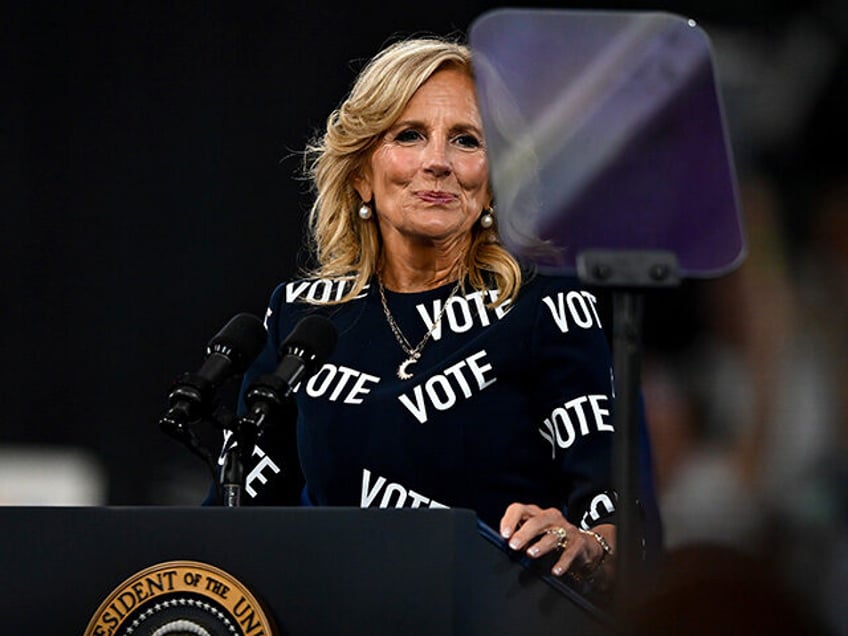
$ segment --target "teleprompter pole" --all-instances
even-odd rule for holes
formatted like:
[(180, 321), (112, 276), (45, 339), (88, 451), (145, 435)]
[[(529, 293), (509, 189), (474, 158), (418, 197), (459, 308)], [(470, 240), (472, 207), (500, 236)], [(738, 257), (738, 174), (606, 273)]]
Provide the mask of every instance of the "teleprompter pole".
[(619, 610), (644, 581), (641, 513), (639, 507), (640, 459), (638, 417), (641, 381), (643, 289), (676, 286), (681, 281), (676, 256), (667, 251), (587, 250), (577, 256), (578, 278), (587, 285), (611, 289), (613, 305), (612, 351), (615, 396), (614, 415), (613, 481), (617, 494), (616, 578), (613, 592)]

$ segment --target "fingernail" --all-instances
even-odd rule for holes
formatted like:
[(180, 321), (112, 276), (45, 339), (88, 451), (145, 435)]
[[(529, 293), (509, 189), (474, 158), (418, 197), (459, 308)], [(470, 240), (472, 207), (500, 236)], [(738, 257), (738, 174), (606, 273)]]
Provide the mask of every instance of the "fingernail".
[(540, 551), (539, 547), (534, 546), (529, 549), (528, 552), (529, 555), (534, 557), (538, 555)]
[(501, 530), (501, 534), (503, 538), (507, 539), (509, 538), (511, 534), (511, 530), (508, 528), (504, 528)]
[(553, 572), (556, 576), (560, 576), (563, 574), (564, 570), (561, 566), (558, 566), (554, 567)]
[(516, 550), (520, 548), (520, 541), (513, 539), (509, 544), (512, 549)]

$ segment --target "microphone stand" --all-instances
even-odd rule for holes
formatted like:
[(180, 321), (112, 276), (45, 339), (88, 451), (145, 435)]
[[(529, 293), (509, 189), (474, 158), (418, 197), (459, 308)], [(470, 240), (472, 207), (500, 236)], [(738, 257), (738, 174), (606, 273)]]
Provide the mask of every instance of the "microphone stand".
[(217, 415), (216, 422), (223, 429), (233, 431), (232, 440), (224, 454), (224, 460), (221, 476), (222, 502), (225, 507), (237, 507), (241, 505), (241, 495), (245, 481), (244, 467), (253, 451), (260, 434), (267, 422), (275, 417), (282, 405), (279, 388), (283, 381), (275, 376), (261, 376), (248, 393), (248, 400), (253, 403), (250, 413), (243, 417), (238, 417), (222, 408)]
[(244, 467), (254, 449), (258, 436), (259, 428), (251, 418), (239, 418), (229, 411), (220, 408), (215, 421), (221, 429), (232, 431), (232, 437), (224, 455), (220, 481), (221, 487), (221, 498), (223, 507), (241, 507), (241, 496), (245, 482), (245, 474)]
[(223, 506), (238, 507), (241, 503), (241, 494), (245, 482), (244, 467), (253, 451), (259, 437), (268, 423), (279, 420), (295, 386), (321, 365), (317, 362), (324, 359), (334, 348), (337, 336), (335, 329), (329, 319), (318, 315), (311, 315), (302, 319), (280, 347), (281, 361), (274, 373), (259, 376), (249, 387), (244, 397), (248, 412), (247, 416), (237, 418), (231, 414), (224, 414), (222, 419), (229, 418), (227, 422), (219, 421), (222, 429), (233, 430), (232, 442), (225, 452), (221, 480)]
[(268, 421), (276, 418), (290, 392), (289, 385), (279, 375), (262, 375), (254, 382), (245, 397), (251, 412), (246, 417), (236, 417), (230, 413), (223, 414), (219, 422), (220, 428), (234, 431), (232, 441), (224, 454), (224, 463), (221, 475), (222, 499), (224, 507), (237, 507), (241, 505), (241, 495), (244, 485), (244, 467), (253, 451), (259, 436)]
[(173, 406), (159, 422), (164, 430), (184, 443), (195, 453), (206, 459), (212, 473), (218, 497), (224, 507), (239, 507), (245, 483), (245, 468), (265, 427), (281, 417), (295, 386), (305, 377), (315, 371), (334, 348), (337, 336), (335, 329), (329, 319), (318, 315), (311, 315), (302, 319), (281, 346), (280, 353), (282, 360), (274, 373), (260, 376), (249, 387), (244, 398), (249, 413), (241, 418), (220, 405), (206, 421), (216, 425), (220, 431), (232, 431), (227, 448), (223, 451), (222, 466), (219, 477), (209, 451), (201, 447), (189, 424), (199, 419), (194, 412), (202, 408), (202, 412), (208, 412), (212, 385), (202, 374), (186, 374), (171, 396)]
[(245, 478), (245, 466), (255, 446), (264, 418), (255, 419), (251, 417), (240, 418), (223, 406), (219, 406), (208, 418), (197, 419), (195, 423), (201, 422), (215, 427), (219, 430), (229, 430), (233, 432), (228, 445), (223, 454), (223, 465), (219, 475), (215, 469), (216, 462), (211, 452), (201, 445), (199, 438), (192, 427), (183, 422), (176, 421), (172, 418), (163, 417), (160, 422), (162, 430), (185, 445), (191, 452), (202, 459), (209, 469), (218, 493), (218, 498), (224, 507), (239, 507), (241, 503), (241, 494), (244, 488)]

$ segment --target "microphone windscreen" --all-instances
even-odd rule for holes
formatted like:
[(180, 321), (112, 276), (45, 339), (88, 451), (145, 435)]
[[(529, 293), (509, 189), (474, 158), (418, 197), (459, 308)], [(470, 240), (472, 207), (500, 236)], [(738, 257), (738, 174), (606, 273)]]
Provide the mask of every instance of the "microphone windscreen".
[(229, 358), (234, 366), (232, 371), (236, 373), (243, 373), (260, 353), (266, 341), (267, 333), (263, 323), (258, 317), (247, 313), (240, 313), (233, 317), (210, 341), (207, 347), (207, 354), (218, 353)]
[(306, 352), (310, 358), (310, 365), (315, 369), (323, 364), (326, 359), (332, 352), (335, 347), (337, 339), (337, 333), (335, 327), (329, 319), (317, 314), (310, 314), (300, 320), (281, 346), (280, 351), (281, 356), (299, 348)]

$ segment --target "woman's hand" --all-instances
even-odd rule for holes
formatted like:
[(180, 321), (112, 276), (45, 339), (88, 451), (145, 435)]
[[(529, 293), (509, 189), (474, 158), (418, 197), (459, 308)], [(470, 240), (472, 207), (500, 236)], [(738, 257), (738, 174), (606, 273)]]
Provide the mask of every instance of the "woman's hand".
[(524, 550), (529, 557), (538, 558), (552, 552), (559, 552), (559, 556), (552, 568), (551, 573), (559, 577), (567, 572), (576, 579), (587, 577), (600, 581), (611, 581), (615, 540), (615, 526), (611, 524), (601, 524), (588, 531), (581, 530), (567, 521), (557, 508), (542, 509), (536, 505), (513, 503), (507, 509), (500, 523), (500, 532), (513, 550)]

